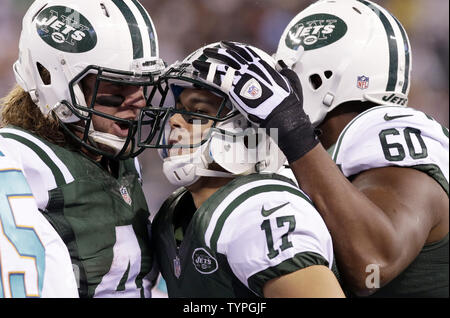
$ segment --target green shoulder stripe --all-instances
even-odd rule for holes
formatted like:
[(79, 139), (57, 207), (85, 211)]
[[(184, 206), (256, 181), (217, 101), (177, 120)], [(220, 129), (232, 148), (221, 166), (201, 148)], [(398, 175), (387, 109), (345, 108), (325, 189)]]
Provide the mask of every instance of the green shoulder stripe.
[(9, 138), (17, 141), (25, 145), (37, 154), (41, 159), (49, 168), (52, 172), (58, 187), (62, 185), (66, 184), (65, 179), (62, 172), (57, 166), (50, 158), (46, 152), (41, 149), (41, 148), (31, 141), (21, 136), (10, 133), (4, 133), (0, 132), (0, 135), (5, 138)]
[(394, 107), (391, 105), (387, 106), (377, 106), (369, 109), (363, 112), (350, 121), (341, 133), (336, 143), (336, 144), (332, 158), (335, 162), (337, 161), (337, 157), (339, 153), (343, 138), (348, 130), (353, 124), (354, 122), (364, 115), (372, 111), (377, 110), (383, 108)]
[(255, 274), (248, 278), (248, 285), (250, 289), (258, 293), (259, 296), (263, 297), (263, 287), (266, 282), (274, 278), (289, 274), (301, 269), (307, 268), (307, 267), (315, 265), (322, 265), (328, 267), (329, 263), (324, 257), (319, 254), (312, 252), (300, 252), (295, 255), (291, 258), (286, 260), (275, 266), (266, 269), (262, 271)]
[(245, 192), (232, 201), (221, 214), (217, 221), (212, 235), (210, 241), (210, 245), (212, 250), (216, 250), (219, 237), (222, 231), (224, 224), (226, 220), (237, 207), (249, 198), (264, 192), (288, 192), (298, 196), (305, 200), (312, 205), (313, 205), (310, 199), (305, 196), (300, 190), (288, 186), (282, 185), (278, 185), (270, 184), (253, 188)]

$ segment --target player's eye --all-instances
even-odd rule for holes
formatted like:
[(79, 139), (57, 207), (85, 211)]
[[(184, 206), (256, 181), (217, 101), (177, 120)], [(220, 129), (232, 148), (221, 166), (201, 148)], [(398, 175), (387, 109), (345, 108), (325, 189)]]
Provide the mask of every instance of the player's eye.
[(194, 109), (193, 112), (197, 114), (204, 115), (209, 115), (209, 112), (208, 111), (203, 109), (197, 108), (198, 109)]
[(181, 102), (177, 101), (176, 104), (175, 108), (177, 109), (175, 110), (185, 110), (185, 108), (183, 104)]
[(182, 114), (183, 119), (189, 124), (194, 125), (192, 124), (199, 125), (199, 124), (202, 125), (208, 124), (209, 120), (205, 118), (197, 116), (194, 115), (196, 114)]
[(112, 107), (119, 107), (124, 102), (125, 98), (125, 97), (118, 95), (101, 95), (96, 97), (96, 103), (103, 106)]

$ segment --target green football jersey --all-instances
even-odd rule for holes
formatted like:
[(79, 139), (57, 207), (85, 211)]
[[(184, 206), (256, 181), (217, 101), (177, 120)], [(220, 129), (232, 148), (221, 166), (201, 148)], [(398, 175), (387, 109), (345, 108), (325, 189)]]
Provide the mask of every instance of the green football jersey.
[(236, 178), (216, 192), (196, 211), (191, 194), (184, 188), (177, 190), (163, 205), (153, 221), (152, 232), (155, 251), (161, 273), (167, 285), (169, 297), (263, 297), (263, 284), (272, 279), (314, 265), (323, 265), (335, 270), (333, 257), (331, 237), (323, 221), (307, 196), (301, 191), (287, 178), (273, 174), (254, 174)]
[(81, 153), (57, 146), (25, 131), (12, 127), (0, 129), (0, 134), (14, 147), (19, 149), (24, 173), (35, 197), (39, 209), (59, 234), (69, 250), (75, 274), (77, 278), (80, 297), (149, 297), (151, 284), (146, 276), (151, 270), (152, 262), (149, 233), (149, 213), (141, 185), (140, 173), (136, 161), (132, 159), (114, 162), (117, 172), (115, 176), (107, 172), (100, 164), (93, 161)]

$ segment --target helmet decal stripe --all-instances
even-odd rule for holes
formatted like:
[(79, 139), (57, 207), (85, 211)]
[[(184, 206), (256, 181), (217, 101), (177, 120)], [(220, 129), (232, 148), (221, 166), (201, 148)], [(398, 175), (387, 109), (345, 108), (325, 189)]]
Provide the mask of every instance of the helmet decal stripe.
[(111, 0), (119, 9), (123, 15), (126, 20), (128, 24), (131, 36), (133, 48), (133, 59), (138, 59), (143, 57), (143, 45), (142, 36), (135, 17), (130, 9), (123, 0)]
[(385, 14), (379, 8), (375, 6), (371, 3), (364, 0), (357, 0), (370, 8), (380, 19), (382, 23), (385, 28), (387, 36), (389, 48), (389, 56), (390, 60), (389, 67), (389, 77), (386, 89), (386, 91), (394, 91), (397, 83), (398, 63), (398, 51), (395, 34), (392, 26)]
[(405, 54), (405, 75), (404, 82), (402, 90), (402, 92), (406, 94), (409, 83), (409, 77), (410, 65), (411, 53), (406, 32), (401, 24), (396, 17), (391, 14), (391, 15), (397, 23), (402, 35), (403, 39)]
[(140, 12), (147, 26), (151, 49), (151, 55), (154, 56), (157, 54), (156, 41), (155, 30), (154, 32), (153, 26), (149, 17), (145, 10), (140, 3), (136, 0), (132, 0), (132, 1), (138, 9)]

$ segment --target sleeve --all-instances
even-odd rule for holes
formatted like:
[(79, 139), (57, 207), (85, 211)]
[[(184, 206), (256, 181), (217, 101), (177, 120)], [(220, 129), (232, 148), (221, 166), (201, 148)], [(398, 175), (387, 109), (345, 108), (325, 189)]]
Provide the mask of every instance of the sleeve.
[(224, 253), (233, 272), (240, 281), (259, 296), (263, 296), (262, 291), (263, 286), (268, 280), (314, 265), (323, 265), (331, 268), (333, 261), (333, 255), (331, 237), (322, 219), (309, 200), (301, 191), (292, 187), (287, 187), (281, 191), (264, 192), (251, 197), (235, 209), (232, 214), (226, 221), (217, 247), (219, 252)]
[(423, 171), (438, 181), (448, 194), (449, 160), (449, 148), (448, 129), (442, 126), (437, 122), (422, 112), (410, 108), (382, 106), (370, 110), (355, 118), (344, 130), (337, 142), (333, 155), (333, 159), (347, 178), (368, 169), (391, 166), (410, 167)]
[(20, 162), (12, 159), (18, 158), (7, 148), (0, 138), (0, 266), (0, 280), (5, 283), (0, 285), (0, 297), (78, 297), (77, 287), (68, 251), (62, 240), (48, 222), (39, 212), (33, 195), (23, 173)]

